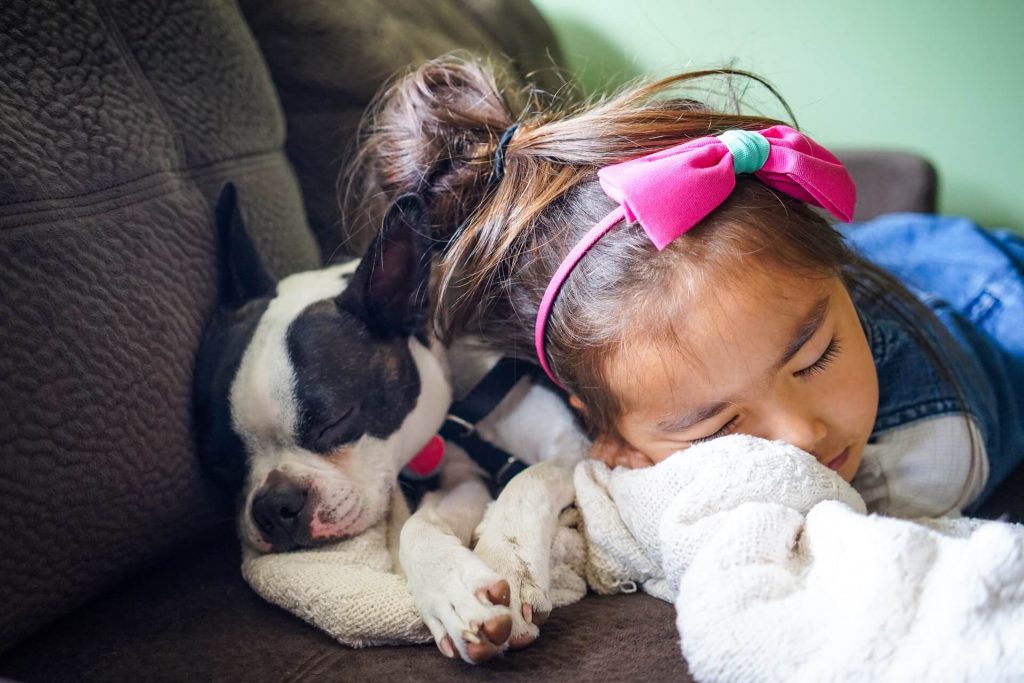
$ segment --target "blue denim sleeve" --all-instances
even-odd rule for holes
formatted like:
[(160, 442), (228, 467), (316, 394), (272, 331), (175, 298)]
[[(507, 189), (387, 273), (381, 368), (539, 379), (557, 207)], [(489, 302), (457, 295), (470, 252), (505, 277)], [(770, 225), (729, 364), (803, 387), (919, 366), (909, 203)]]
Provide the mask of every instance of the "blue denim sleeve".
[(871, 221), (840, 228), (853, 248), (897, 277), (931, 309), (965, 352), (978, 362), (985, 376), (966, 378), (967, 383), (990, 386), (983, 393), (994, 395), (992, 424), (982, 424), (990, 463), (990, 477), (982, 499), (1024, 460), (1024, 240), (1007, 230), (986, 231), (967, 219), (920, 214), (891, 214)]

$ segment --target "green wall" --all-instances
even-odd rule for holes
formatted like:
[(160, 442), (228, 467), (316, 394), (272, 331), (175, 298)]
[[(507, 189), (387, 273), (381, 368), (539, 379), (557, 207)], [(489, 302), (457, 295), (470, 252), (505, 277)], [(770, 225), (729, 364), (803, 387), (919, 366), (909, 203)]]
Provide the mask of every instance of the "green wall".
[(755, 2), (751, 0), (533, 0), (555, 28), (571, 68), (592, 92), (640, 74), (656, 75), (725, 64), (757, 72), (773, 83), (791, 105), (802, 128), (825, 145), (861, 148), (891, 148), (923, 154), (937, 166), (940, 179), (940, 212), (968, 215), (984, 225), (1024, 229), (1024, 5), (1024, 0), (843, 0)]

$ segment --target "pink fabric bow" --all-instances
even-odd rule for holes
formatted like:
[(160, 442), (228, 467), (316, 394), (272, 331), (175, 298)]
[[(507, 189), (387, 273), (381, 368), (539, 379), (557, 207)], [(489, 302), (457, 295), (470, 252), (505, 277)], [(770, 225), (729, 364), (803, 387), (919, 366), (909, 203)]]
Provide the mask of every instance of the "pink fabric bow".
[[(696, 139), (643, 157), (604, 168), (598, 174), (601, 185), (607, 195), (622, 205), (627, 222), (639, 222), (658, 250), (689, 230), (725, 201), (736, 185), (731, 151), (716, 136)], [(854, 183), (845, 168), (830, 152), (791, 127), (779, 125), (758, 131), (770, 143), (768, 160), (754, 175), (766, 185), (805, 202), (825, 209), (842, 221), (852, 220), (856, 194)]]
[[(572, 249), (557, 269), (541, 300), (535, 325), (535, 348), (540, 365), (555, 384), (561, 386), (548, 364), (544, 348), (547, 320), (561, 286), (585, 253), (615, 225), (622, 221), (638, 222), (659, 251), (693, 227), (725, 201), (736, 186), (732, 151), (717, 137), (703, 137), (642, 157), (603, 168), (597, 173), (603, 190), (620, 205), (589, 231)], [(753, 174), (766, 185), (807, 203), (823, 208), (846, 223), (852, 219), (857, 191), (848, 172), (830, 152), (791, 127), (778, 125), (757, 132), (770, 144), (764, 165)]]

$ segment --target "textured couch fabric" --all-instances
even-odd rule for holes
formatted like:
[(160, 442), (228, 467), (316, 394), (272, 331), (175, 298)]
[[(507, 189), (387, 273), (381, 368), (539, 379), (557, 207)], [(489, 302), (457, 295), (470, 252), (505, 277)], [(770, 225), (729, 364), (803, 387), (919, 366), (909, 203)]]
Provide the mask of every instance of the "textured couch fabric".
[[(443, 659), (433, 646), (350, 650), (258, 597), (243, 583), (230, 503), (203, 478), (194, 455), (190, 398), (191, 373), (201, 330), (216, 305), (216, 266), (211, 204), (225, 179), (235, 181), (249, 228), (270, 269), (278, 276), (314, 266), (344, 239), (338, 220), (335, 183), (357, 116), (385, 76), (407, 63), (458, 47), (507, 53), (520, 70), (547, 69), (558, 55), (549, 29), (526, 0), (391, 0), (242, 0), (252, 33), (231, 0), (7, 0), (0, 4), (0, 675), (26, 680), (429, 680), (506, 678), (510, 680), (685, 680), (671, 606), (641, 595), (586, 599), (553, 615), (536, 646), (479, 669)], [(985, 512), (1022, 511), (1023, 471), (998, 493)], [(888, 209), (928, 209), (914, 200)], [(541, 77), (557, 88), (555, 72)]]
[(0, 411), (0, 649), (115, 582), (231, 512), (202, 477), (193, 454), (190, 389), (193, 360), (202, 328), (216, 301), (214, 246), (210, 201), (225, 178), (236, 180), (254, 233), (272, 268), (280, 273), (316, 266), (320, 256), (308, 232), (296, 180), (283, 153), (284, 121), (258, 48), (232, 4), (205, 0), (7, 1), (0, 6)]
[(27, 681), (101, 680), (106, 681), (390, 681), (491, 680), (497, 676), (506, 681), (686, 681), (685, 666), (679, 655), (672, 605), (644, 595), (593, 597), (553, 613), (538, 641), (528, 649), (476, 668), (441, 656), (434, 645), (349, 649), (257, 596), (240, 580), (238, 543), (227, 532), (147, 573), (124, 583), (119, 590), (10, 651), (0, 665), (0, 674)]

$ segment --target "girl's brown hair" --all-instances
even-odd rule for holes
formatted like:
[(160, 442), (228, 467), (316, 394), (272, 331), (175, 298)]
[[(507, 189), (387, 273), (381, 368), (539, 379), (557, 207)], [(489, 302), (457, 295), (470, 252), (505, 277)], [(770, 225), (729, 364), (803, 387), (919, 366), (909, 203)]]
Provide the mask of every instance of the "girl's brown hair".
[[(533, 329), (540, 300), (554, 272), (571, 247), (615, 206), (596, 183), (598, 168), (730, 129), (761, 129), (781, 122), (769, 118), (711, 110), (680, 90), (712, 79), (730, 86), (741, 78), (772, 88), (754, 75), (730, 69), (691, 72), (632, 87), (597, 102), (575, 103), (569, 98), (511, 86), (503, 71), (472, 59), (449, 56), (426, 63), (395, 82), (377, 98), (363, 127), (361, 148), (347, 176), (346, 215), (366, 228), (378, 224), (389, 202), (407, 192), (418, 192), (428, 200), (432, 234), (442, 247), (441, 270), (435, 293), (439, 331), (446, 340), (469, 334), (502, 353), (533, 360)], [(837, 231), (810, 207), (743, 175), (728, 200), (682, 238), (658, 253), (637, 225), (618, 225), (584, 257), (562, 288), (549, 318), (546, 345), (549, 362), (560, 382), (586, 406), (586, 420), (594, 435), (612, 431), (623, 406), (608, 378), (609, 362), (641, 332), (647, 340), (676, 332), (664, 314), (665, 291), (697, 293), (710, 278), (726, 277), (753, 263), (811, 277), (841, 276), (851, 290), (882, 301), (892, 295), (943, 338), (946, 330), (897, 280), (850, 251)], [(493, 161), (500, 136), (513, 122), (519, 125), (504, 152), (504, 175), (495, 183)], [(943, 369), (942, 356), (924, 335), (919, 340)]]

